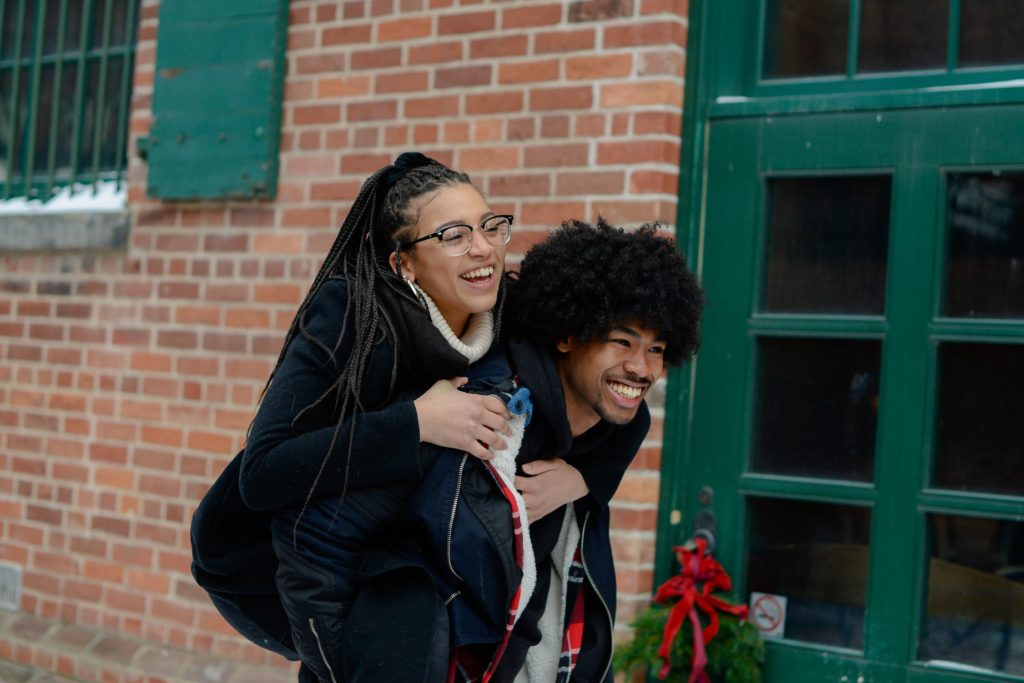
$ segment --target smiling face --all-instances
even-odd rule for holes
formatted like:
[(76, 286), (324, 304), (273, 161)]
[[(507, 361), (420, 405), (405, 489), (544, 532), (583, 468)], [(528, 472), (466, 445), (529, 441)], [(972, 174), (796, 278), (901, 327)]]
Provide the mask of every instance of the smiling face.
[[(401, 253), (402, 272), (408, 280), (415, 282), (434, 302), (453, 330), (458, 334), (462, 333), (471, 314), (492, 310), (496, 302), (507, 246), (496, 246), (487, 242), (480, 230), (474, 227), (471, 247), (466, 254), (457, 257), (447, 253), (437, 239), (428, 239)], [(431, 192), (411, 201), (409, 215), (416, 218), (416, 223), (404, 237), (409, 240), (428, 235), (446, 226), (458, 224), (478, 226), (493, 213), (486, 201), (472, 185), (462, 183), (442, 187), (438, 192)]]
[(573, 436), (578, 436), (601, 420), (620, 425), (629, 423), (635, 416), (649, 388), (663, 374), (665, 345), (654, 331), (633, 323), (613, 327), (605, 337), (584, 342), (572, 337), (557, 344), (560, 355), (557, 362), (566, 401), (566, 410)]

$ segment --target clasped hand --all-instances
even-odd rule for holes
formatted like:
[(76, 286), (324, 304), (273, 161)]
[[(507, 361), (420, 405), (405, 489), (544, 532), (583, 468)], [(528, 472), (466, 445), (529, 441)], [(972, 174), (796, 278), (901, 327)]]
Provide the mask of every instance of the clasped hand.
[(500, 450), (507, 446), (502, 436), (512, 434), (507, 424), (512, 415), (498, 397), (464, 393), (457, 389), (468, 381), (465, 377), (450, 380), (439, 380), (426, 392), (414, 401), (419, 424), (421, 441), (466, 452), (482, 460), (488, 460), (493, 457), (491, 449)]

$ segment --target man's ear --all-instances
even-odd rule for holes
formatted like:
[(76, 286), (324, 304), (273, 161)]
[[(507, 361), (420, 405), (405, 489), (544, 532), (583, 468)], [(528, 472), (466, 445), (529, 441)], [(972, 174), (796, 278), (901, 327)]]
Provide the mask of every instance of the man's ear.
[(404, 253), (393, 251), (389, 257), (389, 264), (392, 270), (406, 281), (411, 282), (415, 282), (415, 267)]
[(556, 346), (557, 350), (561, 353), (568, 353), (571, 349), (573, 345), (573, 341), (571, 337), (567, 337), (559, 340), (556, 342)]

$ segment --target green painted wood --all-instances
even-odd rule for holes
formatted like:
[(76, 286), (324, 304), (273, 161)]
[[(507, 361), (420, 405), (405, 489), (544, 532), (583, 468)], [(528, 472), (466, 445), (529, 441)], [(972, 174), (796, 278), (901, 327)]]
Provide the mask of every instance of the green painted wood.
[(825, 480), (747, 472), (740, 476), (738, 484), (740, 493), (756, 495), (764, 497), (783, 497), (790, 499), (824, 502), (840, 501), (846, 503), (866, 505), (874, 503), (879, 497), (874, 484), (834, 480)]
[(162, 46), (166, 40), (166, 47), (161, 48), (161, 68), (171, 68), (200, 67), (208, 65), (253, 64), (269, 59), (268, 46), (272, 46), (278, 29), (275, 15), (257, 15), (238, 18), (227, 18), (213, 21), (172, 23), (168, 26), (161, 25), (159, 40)]
[[(768, 682), (838, 680), (833, 673), (865, 675), (867, 680), (904, 680), (915, 659), (924, 586), (926, 511), (950, 511), (1015, 519), (1024, 514), (1024, 497), (991, 497), (925, 490), (930, 460), (928, 437), (932, 401), (936, 331), (1021, 340), (1022, 321), (934, 321), (944, 228), (941, 212), (944, 200), (943, 169), (969, 165), (1014, 167), (1024, 161), (1024, 107), (995, 106), (973, 109), (886, 111), (708, 121), (706, 225), (701, 249), (703, 282), (710, 296), (704, 323), (704, 341), (697, 365), (690, 409), (688, 462), (680, 487), (688, 490), (685, 519), (692, 519), (699, 507), (692, 493), (705, 484), (715, 490), (713, 509), (718, 518), (718, 555), (742, 589), (745, 579), (747, 500), (750, 496), (809, 500), (872, 506), (872, 524), (864, 651), (854, 655), (836, 648), (811, 648), (789, 641), (772, 645)], [(764, 181), (773, 175), (841, 175), (885, 173), (894, 179), (885, 316), (755, 315), (764, 217)], [(755, 350), (759, 336), (881, 338), (883, 342), (875, 479), (869, 484), (746, 473), (751, 443)]]
[[(690, 534), (692, 527), (685, 513), (688, 498), (695, 492), (685, 479), (688, 462), (692, 388), (700, 356), (682, 369), (670, 371), (667, 383), (662, 465), (660, 474), (657, 531), (658, 539), (655, 549), (654, 575), (657, 586), (679, 569), (671, 546), (682, 544)], [(704, 129), (706, 114), (703, 109), (707, 99), (705, 91), (711, 80), (707, 75), (710, 65), (701, 55), (708, 24), (703, 19), (706, 0), (692, 0), (690, 4), (683, 121), (683, 131), (678, 192), (681, 207), (692, 207), (699, 204), (703, 185)], [(702, 229), (701, 212), (692, 210), (680, 210), (677, 220), (677, 244), (687, 257), (690, 266), (700, 278), (702, 273)]]
[(160, 16), (161, 28), (166, 22), (171, 24), (189, 22), (201, 23), (223, 19), (240, 18), (249, 16), (274, 15), (280, 8), (280, 0), (220, 0), (214, 3), (191, 0), (165, 3), (161, 5)]
[[(669, 383), (655, 575), (659, 582), (674, 570), (669, 546), (689, 536), (694, 515), (703, 507), (695, 495), (703, 484), (714, 488), (719, 533), (717, 555), (744, 591), (748, 496), (779, 497), (871, 505), (873, 519), (864, 653), (785, 641), (769, 643), (766, 683), (868, 682), (967, 683), (1019, 680), (996, 673), (953, 672), (914, 661), (924, 583), (926, 513), (949, 512), (1017, 519), (1024, 517), (1024, 499), (927, 490), (930, 421), (934, 408), (934, 349), (938, 340), (965, 339), (1021, 343), (1024, 327), (1020, 321), (946, 320), (936, 317), (942, 257), (941, 168), (1020, 168), (1023, 163), (1024, 65), (965, 70), (955, 69), (957, 42), (951, 39), (946, 71), (766, 81), (761, 78), (763, 2), (692, 0), (690, 8), (679, 222), (710, 298), (704, 320), (702, 349), (687, 378), (673, 375)], [(891, 173), (895, 184), (885, 319), (754, 315), (764, 175), (812, 174)], [(865, 485), (746, 474), (750, 439), (756, 339), (771, 335), (840, 336), (882, 339), (882, 379), (875, 482)]]
[(153, 127), (145, 145), (149, 168), (147, 194), (167, 200), (235, 198), (270, 198), (276, 194), (288, 4), (286, 0), (208, 3), (201, 0), (183, 0), (162, 5), (153, 102)]
[(770, 642), (766, 650), (765, 680), (793, 683), (905, 683), (907, 673), (905, 669), (867, 660), (852, 652), (823, 648), (807, 644), (791, 646)]
[(930, 665), (922, 663), (908, 666), (906, 682), (912, 683), (1020, 683), (1022, 677), (990, 672), (980, 672), (958, 671), (938, 665)]

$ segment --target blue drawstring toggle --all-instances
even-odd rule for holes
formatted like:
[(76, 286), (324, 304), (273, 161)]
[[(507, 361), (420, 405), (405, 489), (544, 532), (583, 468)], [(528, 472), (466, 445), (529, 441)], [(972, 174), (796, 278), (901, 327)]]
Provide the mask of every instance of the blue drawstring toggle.
[(529, 389), (525, 387), (520, 387), (507, 403), (508, 410), (514, 415), (526, 415), (525, 427), (529, 425), (532, 417), (532, 412), (533, 408)]

